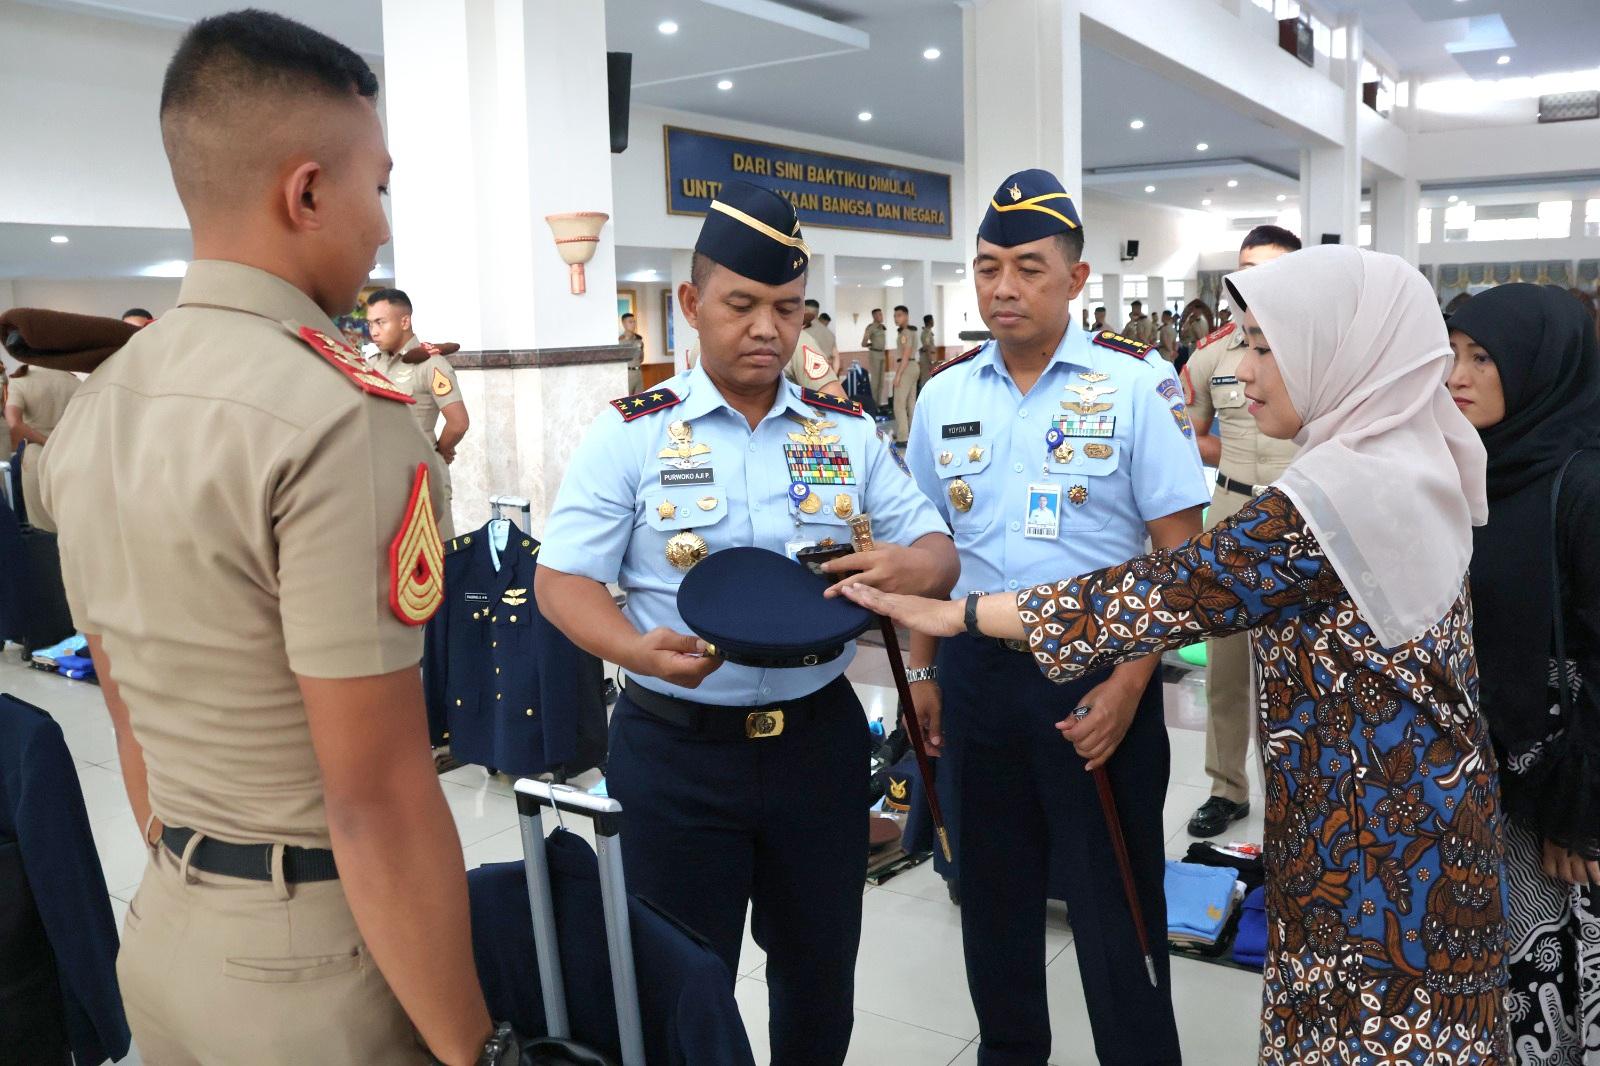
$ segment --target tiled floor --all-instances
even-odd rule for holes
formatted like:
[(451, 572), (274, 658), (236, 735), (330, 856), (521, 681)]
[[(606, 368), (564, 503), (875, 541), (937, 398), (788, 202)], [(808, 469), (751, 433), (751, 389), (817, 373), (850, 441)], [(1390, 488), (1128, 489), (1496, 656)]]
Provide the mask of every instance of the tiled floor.
[[(930, 862), (863, 892), (863, 935), (857, 971), (856, 1020), (849, 1062), (870, 1066), (974, 1066), (978, 1028), (965, 984), (958, 914)], [(20, 664), (13, 645), (0, 660), (0, 690), (46, 708), (62, 726), (74, 758), (119, 927), (143, 869), (144, 855), (122, 786), (113, 735), (97, 688), (33, 671)], [(1248, 973), (1176, 958), (1172, 964), (1175, 1003), (1185, 1060), (1203, 1064), (1249, 1064), (1256, 1054), (1259, 978)], [(509, 782), (469, 765), (446, 775), (440, 780), (459, 831), (468, 867), (521, 857), (521, 847)], [(1164, 814), (1168, 853), (1177, 857), (1187, 848), (1186, 819), (1209, 792), (1204, 769), (1204, 686), (1199, 674), (1167, 686), (1167, 716), (1172, 745), (1172, 773)], [(1046, 945), (1055, 1047), (1051, 1062), (1059, 1066), (1095, 1063), (1066, 912), (1053, 903)], [(759, 1063), (767, 1063), (765, 957), (748, 935), (735, 991)], [(865, 648), (850, 672), (870, 716), (880, 714), (893, 723), (895, 702), (881, 650)], [(1228, 839), (1261, 840), (1260, 774), (1253, 769), (1252, 815), (1227, 834)], [(140, 1063), (137, 1051), (123, 1062)]]

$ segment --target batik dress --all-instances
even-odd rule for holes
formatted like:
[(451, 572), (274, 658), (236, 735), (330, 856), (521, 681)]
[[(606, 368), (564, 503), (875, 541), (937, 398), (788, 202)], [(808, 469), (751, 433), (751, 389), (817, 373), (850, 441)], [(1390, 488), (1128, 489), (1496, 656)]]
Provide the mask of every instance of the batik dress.
[(1060, 680), (1210, 636), (1252, 629), (1258, 677), (1259, 736), (1265, 761), (1268, 944), (1265, 971), (1260, 1062), (1272, 1064), (1503, 1064), (1506, 1060), (1502, 822), (1496, 768), (1485, 722), (1476, 711), (1477, 679), (1466, 590), (1438, 623), (1403, 647), (1383, 647), (1373, 635), (1303, 518), (1287, 496), (1274, 488), (1190, 543), (1080, 577), (1018, 593), (1030, 648), (1048, 677)]

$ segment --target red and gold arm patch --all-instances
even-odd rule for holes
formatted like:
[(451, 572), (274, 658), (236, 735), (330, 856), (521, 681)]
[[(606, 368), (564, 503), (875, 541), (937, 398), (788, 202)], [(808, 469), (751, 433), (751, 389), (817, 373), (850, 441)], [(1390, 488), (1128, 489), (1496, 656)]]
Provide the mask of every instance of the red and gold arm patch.
[(428, 466), (421, 462), (417, 470), (405, 516), (390, 546), (390, 606), (396, 617), (407, 625), (421, 626), (431, 619), (443, 601), (444, 550), (433, 508)]

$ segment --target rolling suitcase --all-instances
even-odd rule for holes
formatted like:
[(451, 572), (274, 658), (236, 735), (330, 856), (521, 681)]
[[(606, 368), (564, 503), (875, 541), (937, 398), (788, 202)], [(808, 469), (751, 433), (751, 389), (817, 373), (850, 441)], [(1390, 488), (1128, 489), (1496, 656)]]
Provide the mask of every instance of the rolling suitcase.
[(541, 809), (550, 806), (559, 821), (565, 813), (591, 819), (595, 828), (605, 929), (621, 1051), (621, 1066), (645, 1066), (644, 1044), (626, 889), (618, 838), (621, 804), (614, 799), (593, 796), (573, 788), (525, 778), (516, 781), (515, 790), (537, 954), (537, 962), (548, 1036), (524, 1044), (522, 1066), (617, 1066), (597, 1050), (572, 1040), (568, 1016)]

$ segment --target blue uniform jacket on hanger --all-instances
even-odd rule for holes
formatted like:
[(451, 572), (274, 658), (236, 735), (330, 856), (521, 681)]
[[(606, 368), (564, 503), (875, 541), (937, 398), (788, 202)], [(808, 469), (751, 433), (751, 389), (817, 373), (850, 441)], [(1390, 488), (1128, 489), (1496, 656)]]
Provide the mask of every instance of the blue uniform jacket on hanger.
[[(125, 1057), (131, 1042), (114, 967), (120, 941), (77, 776), (60, 726), (43, 711), (8, 695), (0, 695), (0, 1051), (23, 1055), (18, 1061), (47, 1062), (60, 1053), (61, 1030), (78, 1066)], [(30, 982), (30, 967), (44, 970), (43, 989), (55, 1002), (41, 1003), (36, 982)], [(117, 831), (137, 834), (131, 817)]]
[(561, 769), (569, 776), (599, 764), (604, 758), (605, 713), (603, 664), (578, 648), (539, 613), (532, 591), (539, 543), (507, 520), (498, 520), (447, 544), (444, 579), (445, 601), (427, 627), (423, 677), (433, 744), (449, 744), (456, 759), (515, 775), (533, 775)]

